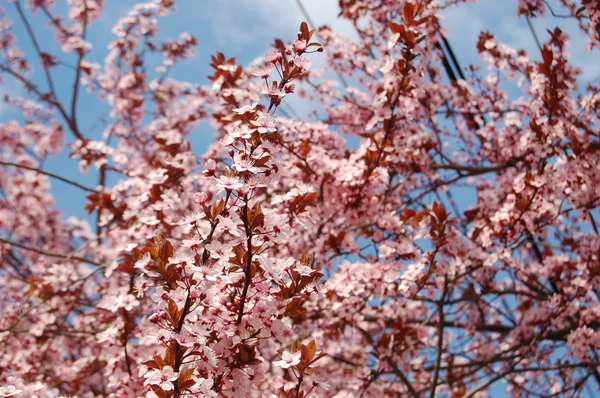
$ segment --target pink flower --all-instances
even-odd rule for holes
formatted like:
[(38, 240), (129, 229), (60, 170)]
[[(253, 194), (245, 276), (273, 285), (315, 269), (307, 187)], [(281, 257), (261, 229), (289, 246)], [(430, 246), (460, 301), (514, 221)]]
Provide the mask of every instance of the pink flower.
[(276, 390), (282, 389), (286, 385), (286, 381), (280, 376), (276, 376), (271, 385)]
[(276, 88), (269, 88), (267, 89), (263, 89), (261, 92), (261, 94), (265, 95), (271, 98), (282, 98), (287, 94)]
[(313, 269), (309, 267), (304, 265), (299, 265), (301, 266), (297, 266), (296, 269), (299, 274), (303, 276), (310, 276), (313, 271), (314, 271)]
[(136, 298), (136, 297), (130, 294), (128, 294), (124, 296), (120, 296), (119, 305), (120, 307), (125, 309), (127, 311), (132, 311), (134, 307), (138, 306), (139, 302)]
[(196, 250), (200, 249), (201, 245), (201, 240), (195, 237), (193, 237), (189, 239), (184, 239), (182, 242), (182, 246), (190, 250)]
[(307, 45), (306, 40), (296, 40), (294, 43), (294, 48), (297, 53), (301, 53), (302, 52), (306, 49)]
[(268, 65), (255, 69), (252, 75), (266, 79), (269, 77), (272, 72), (273, 68), (272, 65)]
[(264, 168), (255, 166), (255, 161), (252, 159), (247, 158), (249, 157), (244, 157), (237, 152), (234, 156), (234, 163), (232, 166), (232, 168), (239, 172), (247, 171), (251, 173), (258, 173)]
[(14, 396), (22, 392), (22, 390), (17, 389), (14, 385), (10, 385), (8, 386), (4, 386), (0, 387), (0, 397), (9, 397)]
[(161, 388), (166, 391), (169, 391), (173, 389), (173, 385), (172, 381), (177, 380), (179, 376), (178, 372), (175, 372), (171, 366), (166, 366), (161, 369), (155, 369), (151, 370), (145, 375), (146, 379), (143, 385), (155, 385)]
[(230, 191), (239, 189), (244, 186), (243, 185), (238, 177), (230, 176), (222, 176), (216, 179), (217, 185), (219, 189), (219, 193), (223, 191), (223, 190)]
[(211, 176), (215, 174), (216, 168), (216, 163), (214, 159), (208, 159), (206, 162), (206, 170), (202, 173), (206, 176)]
[(204, 192), (199, 192), (194, 195), (194, 201), (199, 204), (204, 204), (206, 203), (208, 199), (208, 195)]
[(200, 378), (197, 380), (196, 391), (196, 392), (201, 393), (203, 397), (217, 397), (217, 393), (211, 389), (213, 385), (214, 381), (215, 380), (211, 379)]
[(217, 270), (212, 268), (206, 267), (208, 266), (194, 266), (190, 267), (190, 272), (193, 273), (193, 279), (199, 282), (206, 281), (215, 282), (218, 278), (219, 274)]
[(273, 365), (286, 369), (296, 365), (300, 363), (301, 353), (300, 351), (293, 353), (287, 352), (289, 351), (284, 351), (282, 355), (282, 360), (273, 362)]
[(146, 272), (147, 267), (151, 264), (152, 260), (150, 253), (144, 253), (135, 264), (134, 268), (136, 268), (143, 272)]
[(213, 241), (212, 243), (206, 245), (205, 248), (211, 253), (211, 257), (215, 259), (223, 259), (224, 257), (226, 260), (231, 252), (231, 248), (228, 245), (221, 243), (217, 241)]
[(229, 132), (229, 136), (236, 138), (243, 139), (247, 139), (251, 138), (253, 132), (246, 124), (242, 125), (242, 126), (234, 128), (233, 130)]
[(241, 115), (247, 114), (253, 112), (258, 103), (255, 103), (251, 105), (245, 105), (239, 108), (237, 108), (233, 109), (233, 112), (235, 112)]
[(307, 58), (299, 56), (294, 57), (294, 65), (303, 72), (308, 70), (311, 64), (311, 63)]
[(286, 84), (284, 88), (284, 89), (287, 94), (293, 93), (295, 88), (295, 84)]
[(219, 216), (219, 227), (225, 232), (227, 232), (232, 235), (238, 237), (242, 236), (241, 235), (240, 229), (236, 223), (231, 218), (227, 217)]
[(268, 51), (264, 58), (266, 62), (276, 63), (277, 62), (281, 61), (282, 57), (282, 54), (277, 50), (276, 50), (273, 49)]
[(251, 121), (251, 124), (256, 127), (257, 127), (257, 131), (261, 134), (272, 133), (277, 131), (276, 124), (272, 116), (268, 114), (264, 114), (254, 121)]
[(171, 264), (180, 265), (185, 268), (190, 266), (194, 264), (194, 257), (190, 253), (182, 252), (184, 251), (179, 251), (173, 256), (168, 260), (168, 264)]
[(206, 215), (202, 212), (190, 212), (190, 213), (181, 218), (179, 222), (178, 221), (178, 225), (188, 225), (197, 226), (199, 221), (201, 221), (205, 216)]

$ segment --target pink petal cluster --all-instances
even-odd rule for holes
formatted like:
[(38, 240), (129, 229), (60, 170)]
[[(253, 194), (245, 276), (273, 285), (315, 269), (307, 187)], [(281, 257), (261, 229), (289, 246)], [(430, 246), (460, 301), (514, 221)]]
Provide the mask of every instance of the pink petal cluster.
[[(213, 54), (208, 84), (176, 80), (176, 64), (191, 59), (198, 40), (187, 32), (168, 40), (159, 32), (160, 20), (175, 11), (175, 0), (151, 0), (137, 4), (115, 24), (109, 49), (96, 48), (88, 32), (103, 20), (103, 0), (69, 0), (64, 7), (53, 0), (14, 0), (0, 6), (0, 89), (3, 93), (0, 126), (0, 397), (340, 397), (477, 397), (502, 388), (506, 396), (575, 396), (600, 387), (600, 89), (596, 80), (587, 81), (571, 54), (599, 47), (600, 6), (593, 0), (518, 0), (515, 13), (526, 23), (550, 23), (534, 52), (512, 47), (487, 30), (479, 34), (476, 45), (482, 64), (458, 66), (442, 18), (453, 7), (464, 8), (463, 0), (340, 0), (340, 16), (359, 32), (350, 39), (325, 26), (315, 33), (304, 22), (291, 41), (274, 40), (272, 49), (250, 67), (239, 66), (230, 54)], [(190, 137), (207, 120), (217, 135), (204, 154), (193, 153)], [(106, 114), (95, 120), (83, 120), (83, 107), (95, 101)], [(41, 38), (45, 28), (30, 23), (30, 18), (45, 18), (52, 36)], [(64, 171), (48, 167), (55, 155), (68, 160)], [(290, 109), (293, 92), (306, 110)], [(73, 217), (74, 211), (87, 211), (88, 218)], [(575, 27), (584, 39), (570, 39)], [(324, 72), (311, 66), (323, 59)], [(54, 39), (56, 52), (45, 48)], [(57, 78), (71, 73), (67, 84)]]

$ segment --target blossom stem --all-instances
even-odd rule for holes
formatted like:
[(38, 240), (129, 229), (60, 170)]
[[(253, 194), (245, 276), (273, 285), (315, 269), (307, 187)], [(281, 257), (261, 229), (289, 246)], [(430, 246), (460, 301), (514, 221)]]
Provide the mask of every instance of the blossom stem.
[(243, 211), (243, 218), (244, 226), (247, 238), (247, 258), (245, 270), (244, 269), (245, 275), (244, 285), (240, 301), (240, 307), (237, 318), (237, 322), (238, 326), (241, 323), (244, 312), (245, 303), (249, 286), (251, 282), (252, 245), (252, 233), (249, 222), (248, 217), (248, 198), (246, 194), (245, 199), (245, 203)]

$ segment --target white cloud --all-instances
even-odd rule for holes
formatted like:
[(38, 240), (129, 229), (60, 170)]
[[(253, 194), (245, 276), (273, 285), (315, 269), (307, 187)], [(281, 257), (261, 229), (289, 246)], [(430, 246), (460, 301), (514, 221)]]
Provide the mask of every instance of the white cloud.
[[(183, 12), (195, 18), (200, 18), (209, 25), (217, 44), (231, 46), (235, 49), (251, 43), (258, 43), (266, 40), (271, 41), (277, 37), (285, 38), (290, 36), (306, 18), (294, 0), (222, 0), (211, 2), (197, 2), (193, 0), (186, 0), (179, 3), (179, 13)], [(337, 17), (338, 12), (338, 2), (334, 0), (303, 0), (304, 5), (314, 23), (318, 25), (328, 24), (336, 30), (346, 34), (353, 34), (354, 30), (350, 23)], [(202, 6), (191, 7), (191, 1)]]

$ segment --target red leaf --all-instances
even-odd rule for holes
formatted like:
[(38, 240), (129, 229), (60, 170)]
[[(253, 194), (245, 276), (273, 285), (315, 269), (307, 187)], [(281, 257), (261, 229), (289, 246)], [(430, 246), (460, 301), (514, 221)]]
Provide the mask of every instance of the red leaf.
[(411, 3), (409, 2), (405, 4), (403, 11), (404, 19), (408, 21), (410, 21), (414, 19), (414, 5)]

